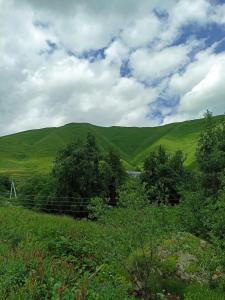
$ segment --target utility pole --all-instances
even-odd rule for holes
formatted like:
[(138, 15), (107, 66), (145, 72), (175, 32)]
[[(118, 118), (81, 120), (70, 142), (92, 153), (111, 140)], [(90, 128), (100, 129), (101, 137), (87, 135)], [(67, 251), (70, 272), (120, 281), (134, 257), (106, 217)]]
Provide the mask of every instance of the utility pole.
[(10, 198), (11, 200), (14, 193), (14, 197), (17, 198), (17, 194), (15, 184), (13, 180), (12, 179), (11, 183)]

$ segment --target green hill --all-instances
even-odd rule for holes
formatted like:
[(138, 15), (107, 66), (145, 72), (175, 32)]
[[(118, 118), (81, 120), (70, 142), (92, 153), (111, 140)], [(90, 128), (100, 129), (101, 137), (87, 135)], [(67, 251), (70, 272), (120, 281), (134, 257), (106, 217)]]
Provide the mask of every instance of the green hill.
[[(90, 132), (95, 135), (100, 150), (104, 152), (111, 148), (115, 149), (120, 155), (127, 169), (134, 169), (141, 165), (148, 153), (161, 144), (166, 146), (168, 150), (172, 152), (180, 149), (187, 155), (186, 166), (193, 167), (195, 163), (195, 150), (198, 137), (204, 125), (204, 119), (188, 121), (156, 127), (145, 127), (141, 128), (137, 127), (102, 127), (84, 123), (73, 123), (57, 128), (47, 128), (27, 131), (7, 136), (0, 137), (0, 172), (7, 172), (11, 174), (18, 174), (39, 172), (44, 173), (49, 171), (55, 156), (58, 150), (63, 148), (67, 144), (78, 137), (82, 139), (86, 138), (87, 133)], [(218, 116), (214, 118), (217, 121), (225, 117), (223, 116)]]

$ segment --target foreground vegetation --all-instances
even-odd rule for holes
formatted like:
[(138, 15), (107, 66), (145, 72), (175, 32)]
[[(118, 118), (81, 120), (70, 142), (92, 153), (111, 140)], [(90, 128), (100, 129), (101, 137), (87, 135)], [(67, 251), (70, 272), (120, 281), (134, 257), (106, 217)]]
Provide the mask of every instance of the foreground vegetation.
[(179, 207), (157, 207), (153, 206), (145, 209), (128, 209), (122, 208), (105, 210), (99, 220), (94, 222), (86, 220), (76, 221), (68, 217), (46, 215), (14, 207), (0, 208), (0, 221), (1, 225), (0, 236), (0, 299), (98, 299), (102, 300), (119, 299), (156, 299), (219, 300), (225, 299), (223, 290), (225, 281), (222, 265), (222, 258), (218, 249), (210, 244), (190, 234), (184, 232), (179, 219)]

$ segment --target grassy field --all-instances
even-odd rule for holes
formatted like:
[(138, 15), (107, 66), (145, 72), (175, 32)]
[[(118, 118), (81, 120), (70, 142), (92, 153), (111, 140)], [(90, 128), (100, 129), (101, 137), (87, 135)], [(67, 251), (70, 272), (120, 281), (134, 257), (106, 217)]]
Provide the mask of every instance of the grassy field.
[[(11, 135), (0, 138), (0, 172), (8, 172), (12, 174), (19, 174), (39, 172), (43, 173), (49, 171), (57, 151), (76, 138), (84, 139), (89, 131), (95, 135), (99, 147), (103, 153), (111, 148), (117, 151), (121, 157), (127, 169), (134, 169), (141, 165), (145, 157), (156, 147), (161, 144), (166, 146), (170, 151), (182, 150), (187, 155), (186, 166), (191, 167), (195, 166), (195, 154), (196, 142), (204, 124), (204, 120), (196, 120), (176, 123), (163, 126), (150, 128), (120, 127), (101, 127), (88, 124), (70, 124), (57, 128), (49, 128), (36, 130), (32, 130)], [(222, 118), (221, 115), (214, 120)]]
[[(218, 281), (218, 267), (212, 268), (213, 248), (197, 238), (187, 233), (182, 232), (176, 208), (161, 208), (151, 207), (141, 211), (129, 209), (115, 209), (108, 212), (97, 222), (85, 220), (77, 221), (68, 217), (48, 215), (13, 207), (0, 207), (0, 299), (22, 300), (26, 299), (79, 300), (87, 299), (94, 300), (112, 300), (143, 299), (137, 288), (135, 277), (139, 276), (138, 282), (144, 286), (145, 282), (146, 270), (150, 269), (148, 286), (152, 287), (150, 291), (159, 290), (174, 296), (170, 298), (156, 298), (160, 299), (211, 300), (225, 300), (223, 292), (217, 287), (210, 288), (208, 284), (208, 265), (212, 276), (214, 276), (213, 269), (216, 273)], [(153, 281), (156, 266), (161, 270)], [(153, 255), (157, 260), (157, 264), (152, 259)], [(189, 264), (182, 266), (182, 261)], [(138, 265), (140, 269), (133, 268)]]

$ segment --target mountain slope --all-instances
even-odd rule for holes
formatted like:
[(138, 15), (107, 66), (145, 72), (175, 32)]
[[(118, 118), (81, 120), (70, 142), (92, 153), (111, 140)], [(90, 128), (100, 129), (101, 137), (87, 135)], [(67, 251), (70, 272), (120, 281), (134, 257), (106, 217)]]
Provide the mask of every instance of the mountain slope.
[[(196, 120), (176, 123), (158, 127), (146, 127), (142, 128), (132, 127), (102, 127), (84, 123), (73, 123), (57, 128), (47, 128), (27, 131), (3, 137), (0, 137), (0, 172), (8, 172), (12, 174), (43, 172), (49, 171), (57, 151), (76, 138), (85, 139), (89, 131), (95, 135), (97, 143), (101, 151), (104, 152), (111, 148), (118, 152), (128, 169), (134, 169), (141, 164), (146, 156), (153, 150), (161, 144), (166, 146), (169, 151), (173, 152), (180, 149), (187, 155), (186, 166), (193, 167), (195, 163), (195, 150), (198, 137), (204, 125), (204, 120)], [(221, 120), (225, 116), (216, 116), (215, 121)]]

